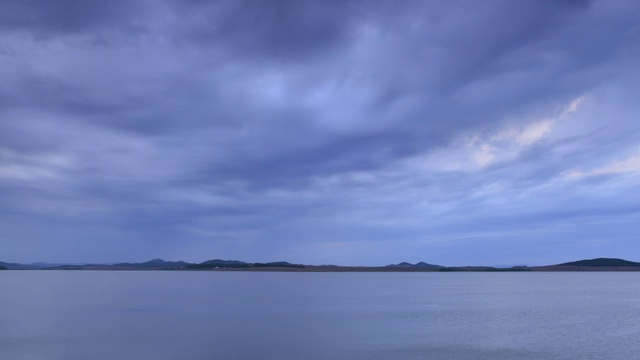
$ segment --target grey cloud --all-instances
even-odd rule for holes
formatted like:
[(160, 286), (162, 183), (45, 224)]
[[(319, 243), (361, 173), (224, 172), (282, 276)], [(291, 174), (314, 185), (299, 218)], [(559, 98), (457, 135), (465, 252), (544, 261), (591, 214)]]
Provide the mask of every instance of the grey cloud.
[(59, 34), (76, 34), (116, 25), (126, 27), (130, 30), (134, 30), (134, 17), (141, 8), (141, 2), (134, 0), (99, 1), (93, 2), (78, 0), (64, 0), (53, 2), (45, 0), (2, 0), (2, 6), (3, 10), (0, 16), (0, 31), (25, 31), (40, 37), (47, 37)]
[(359, 9), (366, 6), (352, 1), (280, 1), (274, 2), (252, 1), (226, 1), (177, 1), (173, 3), (179, 14), (192, 18), (191, 24), (182, 24), (178, 30), (179, 35), (188, 41), (217, 46), (221, 44), (245, 56), (251, 57), (260, 56), (259, 61), (285, 61), (289, 59), (305, 59), (333, 50), (348, 42), (352, 23)]
[[(191, 255), (218, 249), (233, 257), (267, 255), (285, 258), (288, 250), (305, 258), (326, 243), (343, 243), (360, 250), (372, 243), (366, 262), (385, 261), (380, 242), (389, 241), (403, 254), (416, 243), (468, 236), (517, 234), (516, 243), (533, 244), (533, 234), (516, 229), (534, 223), (548, 226), (551, 235), (557, 221), (594, 217), (632, 216), (637, 210), (623, 194), (634, 186), (633, 180), (618, 183), (619, 175), (577, 181), (568, 186), (560, 180), (568, 170), (585, 171), (632, 156), (639, 132), (631, 116), (637, 109), (633, 100), (637, 70), (631, 65), (638, 59), (636, 3), (595, 1), (390, 2), (330, 1), (199, 1), (68, 3), (9, 1), (0, 33), (0, 74), (6, 81), (0, 85), (0, 151), (12, 156), (0, 157), (0, 211), (20, 218), (9, 222), (4, 236), (19, 237), (16, 226), (33, 220), (41, 230), (29, 232), (27, 243), (44, 244), (48, 226), (70, 237), (56, 242), (81, 242), (82, 231), (71, 231), (74, 219), (128, 240), (135, 255), (151, 248)], [(541, 140), (528, 145), (492, 143), (490, 139), (511, 128), (522, 130), (532, 122), (555, 117), (579, 95), (591, 100), (581, 119), (563, 119)], [(464, 141), (476, 136), (494, 148), (496, 160), (480, 167), (473, 159), (480, 150)], [(607, 190), (606, 206), (599, 207), (591, 188)], [(42, 155), (68, 159), (66, 166), (41, 160)], [(18, 251), (20, 240), (11, 240), (5, 251)], [(357, 254), (343, 253), (340, 258), (357, 261)], [(100, 237), (100, 247), (110, 247), (107, 238)], [(85, 249), (77, 258), (93, 256)], [(537, 197), (552, 197), (547, 204)]]

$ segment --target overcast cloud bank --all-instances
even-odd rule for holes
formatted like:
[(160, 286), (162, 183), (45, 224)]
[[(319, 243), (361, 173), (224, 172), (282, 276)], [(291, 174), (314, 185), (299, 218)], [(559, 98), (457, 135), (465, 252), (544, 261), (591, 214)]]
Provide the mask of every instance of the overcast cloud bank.
[(376, 265), (403, 261), (485, 265), (511, 263), (544, 264), (601, 256), (640, 259), (640, 124), (639, 120), (640, 4), (636, 1), (201, 1), (4, 1), (0, 24), (0, 253), (4, 261), (96, 262), (139, 261), (157, 257), (200, 262), (211, 258), (235, 258), (243, 260)]

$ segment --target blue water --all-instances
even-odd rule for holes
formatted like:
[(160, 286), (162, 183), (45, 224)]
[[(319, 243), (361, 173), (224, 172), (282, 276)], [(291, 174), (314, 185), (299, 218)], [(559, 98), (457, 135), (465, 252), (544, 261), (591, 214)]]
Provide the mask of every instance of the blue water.
[(319, 273), (48, 271), (0, 271), (0, 359), (14, 360), (201, 359), (566, 359), (637, 359), (640, 355), (640, 273)]

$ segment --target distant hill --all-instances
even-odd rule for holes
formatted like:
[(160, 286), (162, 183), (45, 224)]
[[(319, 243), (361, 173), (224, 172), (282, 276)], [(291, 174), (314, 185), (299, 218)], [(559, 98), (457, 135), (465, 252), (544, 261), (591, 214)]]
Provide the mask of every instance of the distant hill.
[(38, 268), (33, 266), (22, 264), (16, 263), (12, 263), (0, 262), (0, 266), (10, 270), (25, 270), (40, 269)]
[(640, 263), (625, 260), (616, 258), (597, 258), (595, 259), (585, 260), (563, 263), (555, 266), (573, 266), (596, 267), (640, 267)]
[(191, 264), (186, 267), (189, 269), (204, 269), (225, 268), (244, 268), (248, 267), (248, 263), (236, 260), (230, 260), (214, 259), (210, 260), (197, 264)]
[(387, 268), (402, 268), (411, 269), (409, 268), (416, 269), (437, 269), (444, 268), (444, 266), (436, 265), (423, 262), (419, 262), (415, 264), (413, 264), (406, 262), (402, 262), (398, 264), (393, 264), (385, 266)]
[(258, 263), (250, 264), (254, 267), (281, 267), (300, 268), (304, 268), (305, 266), (306, 265), (287, 263), (289, 262), (283, 261), (279, 261), (277, 262), (262, 263)]
[(185, 267), (192, 264), (182, 261), (165, 261), (161, 259), (154, 259), (149, 261), (141, 263), (119, 263), (110, 266), (117, 267), (136, 268), (145, 269), (168, 268), (180, 268)]
[(264, 271), (292, 271), (315, 272), (331, 271), (336, 272), (413, 272), (426, 271), (464, 272), (479, 271), (485, 272), (504, 271), (640, 271), (640, 263), (616, 258), (595, 258), (597, 259), (582, 260), (553, 265), (532, 267), (518, 266), (499, 268), (487, 266), (460, 266), (448, 267), (422, 262), (413, 264), (406, 262), (384, 266), (364, 266), (307, 265), (290, 263), (283, 261), (260, 263), (252, 263), (236, 260), (213, 259), (198, 263), (191, 263), (183, 261), (167, 261), (160, 259), (154, 259), (139, 263), (95, 264), (66, 264), (36, 263), (25, 264), (0, 262), (0, 269), (15, 270), (215, 270)]
[(192, 264), (182, 261), (165, 261), (161, 259), (154, 259), (149, 261), (140, 263), (128, 263), (106, 264), (95, 264), (73, 265), (62, 265), (47, 267), (46, 270), (124, 270), (128, 269), (135, 270), (146, 270), (175, 269), (184, 268)]
[(83, 270), (90, 269), (95, 266), (99, 267), (103, 266), (107, 266), (108, 265), (91, 264), (87, 264), (85, 265), (59, 265), (46, 268), (42, 269), (43, 270)]
[(248, 263), (241, 261), (236, 260), (232, 260), (212, 259), (214, 260), (209, 260), (202, 263), (200, 264), (209, 265), (245, 265)]
[[(12, 265), (10, 263), (2, 262), (0, 260), (0, 267), (2, 267), (6, 269), (7, 269), (11, 268), (8, 266)], [(21, 264), (17, 264), (15, 265), (19, 265)]]
[(523, 266), (516, 266), (508, 268), (499, 268), (488, 266), (462, 266), (460, 267), (452, 267), (440, 268), (439, 271), (446, 272), (518, 272), (531, 271), (534, 269)]
[(216, 259), (212, 260), (209, 260), (199, 264), (191, 264), (186, 267), (189, 269), (196, 269), (194, 270), (203, 269), (228, 268), (232, 269), (247, 268), (245, 269), (256, 268), (271, 268), (275, 267), (282, 268), (304, 268), (304, 265), (296, 264), (292, 264), (284, 261), (264, 263), (248, 263), (236, 260), (227, 260)]
[(0, 270), (8, 270), (6, 267), (2, 266), (0, 266)]
[(54, 264), (40, 263), (30, 264), (8, 263), (0, 262), (0, 266), (13, 270), (34, 270), (38, 269), (55, 270), (153, 270), (190, 269), (194, 270), (224, 268), (236, 268), (240, 269), (245, 268), (249, 269), (268, 268), (305, 268), (305, 265), (295, 264), (283, 261), (263, 263), (251, 263), (235, 260), (227, 260), (217, 259), (209, 260), (199, 264), (190, 263), (182, 261), (167, 261), (160, 259), (155, 259), (140, 263), (95, 264)]
[(0, 261), (0, 265), (10, 270), (37, 270), (46, 269), (59, 266), (69, 266), (71, 265), (59, 264), (47, 263), (41, 262), (25, 264), (15, 263), (8, 263)]

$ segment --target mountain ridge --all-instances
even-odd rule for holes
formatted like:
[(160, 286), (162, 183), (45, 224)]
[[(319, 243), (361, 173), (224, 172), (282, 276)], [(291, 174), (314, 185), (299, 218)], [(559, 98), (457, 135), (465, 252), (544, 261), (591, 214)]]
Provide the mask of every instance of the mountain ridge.
[(392, 264), (384, 266), (387, 268), (411, 268), (418, 269), (416, 268), (429, 269), (436, 269), (445, 268), (445, 266), (438, 265), (427, 263), (422, 261), (415, 264), (412, 264), (408, 262), (403, 262), (396, 264)]
[(158, 257), (147, 261), (138, 263), (126, 262), (111, 264), (63, 264), (35, 263), (27, 264), (0, 262), (0, 266), (9, 270), (191, 270), (195, 271), (200, 270), (206, 271), (225, 270), (270, 271), (311, 271), (318, 272), (327, 271), (346, 272), (350, 271), (361, 272), (367, 271), (378, 272), (419, 271), (443, 271), (447, 272), (454, 271), (545, 271), (640, 271), (640, 263), (617, 258), (597, 258), (580, 260), (553, 265), (526, 267), (528, 266), (515, 266), (507, 268), (502, 268), (487, 266), (453, 266), (449, 267), (427, 263), (422, 261), (414, 264), (403, 262), (382, 266), (349, 266), (327, 265), (310, 265), (298, 264), (282, 261), (259, 263), (253, 263), (236, 260), (213, 259), (198, 263), (193, 263), (182, 261), (166, 261)]

